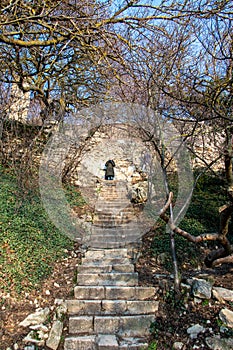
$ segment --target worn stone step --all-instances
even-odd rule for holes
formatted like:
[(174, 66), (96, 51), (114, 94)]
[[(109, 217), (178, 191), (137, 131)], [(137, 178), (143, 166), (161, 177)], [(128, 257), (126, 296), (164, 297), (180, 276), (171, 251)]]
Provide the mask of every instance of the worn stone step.
[(105, 219), (105, 220), (101, 218), (102, 219), (94, 219), (93, 224), (93, 225), (101, 227), (114, 227), (124, 225), (132, 221), (133, 220), (133, 216), (131, 217), (122, 217), (109, 219)]
[(122, 235), (126, 236), (135, 235), (139, 235), (137, 234), (141, 233), (141, 229), (138, 225), (137, 222), (133, 222), (131, 221), (130, 223), (126, 225), (122, 225), (115, 227), (105, 228), (101, 228), (97, 226), (93, 225), (92, 230), (91, 238), (95, 237), (101, 237), (114, 236), (119, 237)]
[(91, 299), (89, 300), (98, 299), (103, 299), (108, 300), (116, 299), (121, 300), (125, 299), (130, 300), (143, 300), (152, 299), (155, 295), (155, 287), (142, 287), (108, 286), (76, 286), (74, 289), (74, 297), (80, 300), (84, 300)]
[(145, 338), (138, 338), (132, 337), (134, 338), (121, 338), (119, 341), (118, 350), (145, 350), (147, 349), (149, 345)]
[[(129, 264), (130, 262), (129, 258), (105, 258), (104, 261), (105, 264), (108, 265), (122, 265)], [(102, 266), (103, 262), (103, 259), (94, 259), (84, 258), (82, 259), (82, 263), (83, 267), (84, 265), (86, 266), (95, 264), (96, 265), (101, 264)]]
[(96, 336), (94, 335), (90, 335), (92, 336), (71, 336), (66, 338), (64, 344), (64, 350), (97, 350), (96, 341)]
[(122, 216), (118, 215), (116, 216), (112, 215), (112, 216), (108, 218), (104, 217), (95, 217), (93, 221), (93, 225), (99, 226), (97, 225), (101, 225), (99, 224), (106, 225), (111, 223), (111, 224), (116, 226), (116, 225), (118, 226), (122, 224), (126, 224), (131, 221), (134, 220), (134, 215), (126, 215)]
[(126, 258), (128, 257), (128, 253), (127, 249), (114, 249), (108, 250), (110, 249), (103, 250), (105, 249), (102, 249), (98, 250), (88, 250), (85, 254), (85, 258), (93, 259), (97, 259), (116, 258)]
[(116, 335), (110, 334), (102, 334), (98, 336), (96, 341), (98, 350), (117, 350), (119, 349), (118, 342)]
[(142, 337), (146, 336), (150, 334), (150, 326), (154, 319), (154, 315), (139, 315), (135, 316), (71, 316), (69, 319), (69, 334), (83, 335), (86, 334), (92, 335), (93, 334), (113, 334), (124, 337)]
[(115, 272), (117, 273), (108, 273), (88, 274), (84, 274), (82, 273), (77, 275), (77, 285), (97, 285), (95, 286), (103, 285), (107, 286), (108, 285), (129, 286), (137, 286), (138, 284), (138, 273), (134, 272), (135, 273), (119, 273)]
[(154, 314), (158, 311), (158, 307), (159, 303), (155, 301), (119, 300), (67, 300), (68, 314), (71, 315), (125, 315), (123, 316), (130, 315), (135, 315), (144, 314), (142, 315)]
[(92, 240), (88, 241), (88, 244), (94, 248), (123, 248), (127, 246), (128, 244), (133, 243), (137, 241), (138, 237), (135, 237), (131, 239), (126, 239), (119, 241), (118, 240), (114, 241), (108, 241)]
[[(107, 242), (106, 243), (112, 242), (113, 243), (124, 243), (128, 242), (128, 243), (132, 242), (136, 242), (140, 237), (139, 232), (135, 232), (135, 230), (133, 233), (127, 234), (127, 232), (119, 233), (116, 232), (114, 235), (107, 235), (109, 234), (103, 235), (95, 234), (89, 237), (89, 241), (88, 242), (89, 246), (92, 246), (93, 249), (111, 249), (113, 248), (104, 247), (100, 244)], [(99, 247), (93, 247), (93, 244), (99, 243)], [(122, 247), (123, 248), (127, 246)]]
[(102, 334), (98, 336), (93, 335), (91, 336), (75, 336), (66, 338), (64, 344), (64, 350), (115, 350), (113, 349), (122, 350), (144, 350), (148, 348), (148, 343), (142, 338), (122, 338), (119, 341), (115, 335), (110, 335)]
[(138, 236), (138, 232), (135, 230), (125, 231), (122, 233), (120, 233), (115, 227), (115, 232), (114, 232), (111, 234), (103, 234), (103, 232), (102, 230), (102, 234), (92, 234), (90, 237), (90, 241), (95, 242), (101, 241), (114, 242), (119, 242), (119, 244), (122, 240), (127, 241), (131, 239), (133, 239)]
[(138, 236), (127, 236), (119, 239), (113, 240), (111, 241), (110, 239), (109, 242), (106, 238), (105, 241), (103, 238), (95, 239), (94, 238), (90, 240), (89, 240), (88, 244), (94, 248), (124, 248), (128, 246), (130, 244), (136, 244), (139, 238)]
[(117, 214), (118, 212), (130, 209), (130, 210), (134, 210), (134, 208), (132, 204), (127, 200), (118, 199), (118, 200), (111, 201), (107, 201), (105, 200), (99, 203), (98, 202), (98, 206), (96, 210), (98, 212), (104, 212), (108, 213), (108, 212)]
[(131, 213), (132, 214), (127, 213), (127, 215), (125, 214), (115, 214), (117, 215), (112, 214), (109, 218), (100, 216), (98, 217), (96, 216), (93, 221), (94, 224), (99, 223), (104, 223), (111, 222), (120, 223), (122, 222), (123, 224), (125, 220), (127, 224), (128, 220), (129, 221), (134, 219), (135, 215)]
[[(135, 211), (133, 207), (129, 206), (125, 207), (121, 207), (123, 208), (120, 210), (113, 210), (112, 214), (110, 211), (105, 212), (102, 210), (95, 210), (95, 215), (99, 218), (108, 219), (112, 217), (113, 216), (118, 216), (131, 215), (135, 213)], [(122, 201), (121, 204), (122, 206)]]
[(107, 273), (114, 272), (123, 272), (127, 273), (134, 272), (134, 265), (129, 263), (127, 264), (116, 264), (110, 265), (112, 264), (107, 265), (99, 264), (90, 264), (82, 265), (78, 266), (77, 271), (78, 269), (78, 273), (98, 273), (109, 272)]
[(125, 286), (127, 287), (121, 286), (106, 286), (105, 289), (105, 299), (111, 299), (109, 300), (116, 299), (139, 300), (144, 300), (153, 298), (155, 294), (155, 288), (153, 287), (142, 287), (138, 286), (134, 287)]

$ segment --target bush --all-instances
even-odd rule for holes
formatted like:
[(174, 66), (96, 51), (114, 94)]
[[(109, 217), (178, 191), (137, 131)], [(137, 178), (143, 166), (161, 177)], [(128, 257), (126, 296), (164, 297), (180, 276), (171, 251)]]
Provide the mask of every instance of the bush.
[[(218, 208), (226, 202), (226, 192), (224, 186), (224, 181), (217, 177), (214, 177), (209, 174), (204, 174), (199, 180), (193, 194), (191, 202), (185, 217), (178, 226), (195, 236), (209, 232), (217, 232), (219, 227), (219, 215)], [(183, 265), (187, 263), (191, 264), (195, 266), (200, 263), (200, 246), (192, 243), (180, 236), (176, 235), (175, 238), (176, 242), (177, 258), (180, 265)], [(156, 234), (151, 246), (153, 254), (156, 256), (162, 253), (167, 253), (171, 255), (170, 250), (170, 237), (168, 233), (166, 233), (166, 226), (160, 219), (157, 224)], [(175, 178), (171, 176), (169, 180), (172, 185), (172, 189), (175, 190), (176, 186), (176, 181), (172, 182)], [(165, 267), (170, 269), (172, 265), (170, 258)], [(231, 225), (229, 230), (232, 230)]]

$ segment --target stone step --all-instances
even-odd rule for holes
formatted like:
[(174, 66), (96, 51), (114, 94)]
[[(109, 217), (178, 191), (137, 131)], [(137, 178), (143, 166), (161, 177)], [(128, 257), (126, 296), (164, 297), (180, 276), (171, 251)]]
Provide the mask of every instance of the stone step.
[(108, 286), (76, 286), (74, 289), (74, 298), (81, 300), (87, 300), (87, 299), (91, 300), (96, 299), (96, 300), (100, 299), (111, 300), (115, 299), (122, 300), (126, 299), (127, 300), (145, 300), (152, 299), (155, 295), (155, 287), (142, 287)]
[(73, 337), (71, 336), (66, 338), (64, 344), (64, 350), (97, 350), (96, 341), (96, 336), (94, 335), (90, 335), (92, 336), (87, 336)]
[[(106, 212), (108, 212), (121, 211), (131, 209), (129, 210), (134, 210), (134, 208), (132, 204), (128, 201), (120, 200), (108, 201), (104, 200), (98, 204), (96, 211), (97, 209), (97, 212), (104, 212), (106, 209)], [(112, 211), (111, 210), (112, 208)]]
[(144, 350), (148, 349), (149, 345), (145, 338), (138, 338), (132, 337), (134, 338), (121, 338), (121, 340), (119, 342), (118, 350)]
[(93, 335), (91, 336), (75, 336), (66, 338), (64, 345), (64, 350), (122, 350), (144, 350), (148, 348), (148, 343), (142, 338), (123, 338), (119, 340), (115, 335), (102, 334), (98, 336)]
[(155, 317), (154, 315), (138, 315), (134, 316), (71, 316), (69, 319), (69, 334), (83, 335), (86, 334), (92, 335), (95, 334), (114, 334), (123, 337), (144, 337), (150, 334), (150, 324), (154, 321)]
[(99, 220), (95, 220), (93, 221), (93, 225), (102, 229), (109, 228), (115, 228), (117, 231), (117, 228), (129, 223), (133, 221), (130, 219), (125, 219), (120, 221), (111, 220), (107, 221)]
[(85, 258), (94, 259), (103, 259), (104, 262), (104, 259), (109, 258), (113, 259), (116, 258), (126, 258), (128, 257), (128, 253), (127, 249), (110, 249), (112, 250), (106, 249), (107, 250), (102, 249), (100, 250), (88, 250), (85, 254)]
[(79, 266), (85, 266), (83, 265), (87, 266), (95, 264), (96, 265), (100, 264), (101, 265), (103, 264), (103, 260), (106, 265), (122, 265), (129, 264), (130, 262), (129, 258), (110, 258), (100, 259), (96, 258), (98, 259), (83, 258), (82, 261), (82, 265)]
[(104, 238), (101, 242), (101, 240), (89, 240), (88, 243), (91, 247), (96, 248), (122, 248), (126, 247), (129, 243), (133, 243), (137, 241), (138, 237), (139, 236), (137, 236), (132, 238), (121, 240), (120, 242), (119, 240), (113, 241), (109, 241), (109, 242), (104, 240)]
[(122, 240), (126, 241), (131, 240), (138, 236), (138, 232), (137, 229), (124, 230), (123, 232), (119, 231), (117, 227), (111, 230), (113, 232), (104, 234), (104, 230), (102, 228), (102, 234), (100, 234), (97, 232), (93, 232), (91, 236), (90, 237), (90, 241), (106, 241), (121, 242)]
[(135, 315), (144, 314), (142, 315), (155, 314), (158, 310), (158, 301), (140, 301), (136, 300), (132, 301), (126, 300), (67, 300), (68, 314), (71, 315), (125, 315), (123, 316), (131, 315)]
[(96, 209), (95, 211), (95, 215), (97, 215), (98, 217), (102, 216), (100, 217), (108, 218), (112, 216), (112, 215), (117, 216), (115, 215), (121, 216), (119, 215), (135, 214), (135, 212), (134, 208), (130, 206), (125, 206), (127, 207), (122, 206), (122, 201), (121, 203), (122, 209), (118, 210), (113, 210), (113, 212), (106, 211), (106, 213), (104, 210), (100, 210)]
[(118, 341), (116, 335), (102, 334), (98, 336), (96, 341), (98, 350), (116, 350), (119, 348), (118, 345)]
[(130, 264), (118, 264), (110, 265), (90, 264), (82, 265), (78, 266), (77, 271), (78, 269), (78, 273), (96, 273), (109, 272), (107, 273), (114, 272), (122, 272), (127, 273), (134, 272), (134, 265), (129, 263)]
[(97, 242), (89, 242), (90, 245), (94, 248), (113, 248), (126, 247), (127, 244), (124, 242), (119, 242), (121, 243), (115, 242), (103, 242), (105, 243)]
[(108, 220), (97, 219), (93, 220), (93, 225), (98, 226), (102, 228), (108, 228), (115, 227), (113, 228), (123, 225), (128, 224), (128, 223), (133, 221), (134, 219), (134, 217), (124, 217), (126, 218), (121, 218), (117, 219), (113, 218)]
[(109, 223), (107, 222), (120, 223), (125, 221), (128, 222), (129, 220), (133, 220), (135, 218), (133, 214), (132, 213), (122, 214), (116, 214), (109, 213), (109, 215), (103, 215), (95, 216), (94, 221), (93, 219), (93, 224), (102, 223)]
[(123, 225), (115, 227), (103, 228), (98, 227), (93, 225), (92, 230), (91, 237), (95, 237), (93, 236), (100, 237), (105, 237), (109, 236), (116, 237), (120, 237), (120, 235), (126, 236), (127, 235), (138, 235), (141, 233), (141, 229), (140, 228), (137, 224), (137, 222), (134, 222), (134, 224), (131, 220), (130, 225), (127, 225), (123, 226)]
[(135, 273), (121, 273), (115, 272), (117, 273), (107, 273), (89, 274), (79, 273), (77, 277), (77, 285), (103, 285), (108, 286), (106, 285), (127, 286), (137, 286), (138, 284), (138, 273), (134, 272)]
[(139, 239), (138, 235), (124, 235), (126, 236), (121, 236), (110, 238), (112, 237), (106, 237), (104, 240), (104, 237), (92, 237), (88, 242), (88, 244), (94, 248), (119, 248), (119, 247), (123, 248), (129, 245), (129, 244), (133, 244), (137, 243), (138, 239)]

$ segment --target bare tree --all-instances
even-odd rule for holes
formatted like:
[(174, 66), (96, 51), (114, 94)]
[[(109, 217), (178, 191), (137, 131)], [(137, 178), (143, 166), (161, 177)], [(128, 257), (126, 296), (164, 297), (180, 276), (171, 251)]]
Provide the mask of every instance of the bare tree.
[[(231, 233), (228, 228), (229, 222), (233, 212), (232, 184), (232, 161), (233, 157), (232, 140), (232, 89), (233, 85), (232, 74), (232, 23), (233, 15), (231, 6), (227, 1), (213, 2), (198, 1), (194, 3), (190, 0), (183, 2), (173, 1), (168, 3), (163, 2), (161, 6), (161, 20), (158, 26), (153, 28), (141, 47), (137, 56), (132, 54), (130, 58), (131, 66), (125, 80), (125, 85), (120, 85), (115, 89), (115, 93), (126, 101), (139, 102), (161, 113), (161, 117), (173, 122), (180, 132), (187, 145), (202, 168), (202, 172), (209, 170), (218, 175), (215, 169), (216, 163), (220, 161), (225, 169), (227, 194), (229, 202), (219, 209), (220, 217), (220, 226), (218, 232), (195, 237), (179, 228), (174, 222), (171, 211), (169, 216), (162, 210), (161, 217), (169, 224), (172, 231), (184, 237), (191, 242), (216, 241), (219, 245), (219, 249), (213, 251), (207, 256), (205, 261), (208, 266), (214, 266), (225, 261), (233, 261), (233, 247), (229, 240)], [(155, 148), (160, 146), (153, 132), (149, 136), (150, 140), (155, 143)], [(206, 158), (206, 149), (211, 146), (213, 150), (212, 158)], [(128, 89), (129, 84), (137, 86), (137, 96)], [(201, 141), (203, 152), (197, 152), (197, 143)], [(169, 208), (172, 202), (171, 195), (165, 208)]]

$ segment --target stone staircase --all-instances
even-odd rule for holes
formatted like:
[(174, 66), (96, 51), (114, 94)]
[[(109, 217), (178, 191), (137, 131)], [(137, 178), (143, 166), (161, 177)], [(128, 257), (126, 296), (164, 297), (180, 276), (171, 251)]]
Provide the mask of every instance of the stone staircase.
[(138, 281), (138, 275), (134, 268), (135, 252), (136, 247), (140, 245), (141, 229), (136, 210), (128, 198), (127, 185), (124, 181), (103, 181), (99, 184), (98, 193), (98, 199), (95, 204), (95, 213), (92, 228), (92, 232), (89, 242), (85, 242), (89, 248), (82, 260), (82, 264), (78, 268), (77, 285), (74, 289), (74, 300), (67, 300), (69, 321), (69, 336), (65, 338), (64, 350), (106, 350), (147, 349), (150, 325), (155, 320), (155, 314), (158, 309), (158, 302), (154, 301), (155, 291), (153, 287), (140, 287)]
[(143, 227), (135, 208), (128, 197), (127, 186), (126, 182), (122, 181), (116, 181), (102, 181), (98, 190), (99, 190), (98, 200), (95, 204), (95, 213), (92, 228), (92, 233), (89, 238), (89, 242), (86, 242), (89, 246), (97, 248), (113, 248), (124, 247), (131, 243), (140, 241), (143, 231)]
[(134, 266), (132, 262), (132, 256), (126, 248), (112, 249), (88, 250), (83, 258), (82, 263), (78, 268), (77, 285), (74, 289), (74, 300), (67, 300), (69, 320), (69, 336), (65, 338), (64, 350), (105, 350), (148, 349), (148, 344), (147, 340), (149, 333), (149, 328), (155, 317), (155, 314), (158, 309), (158, 302), (153, 300), (155, 293), (154, 287), (142, 287), (138, 286), (138, 275), (134, 270)]

